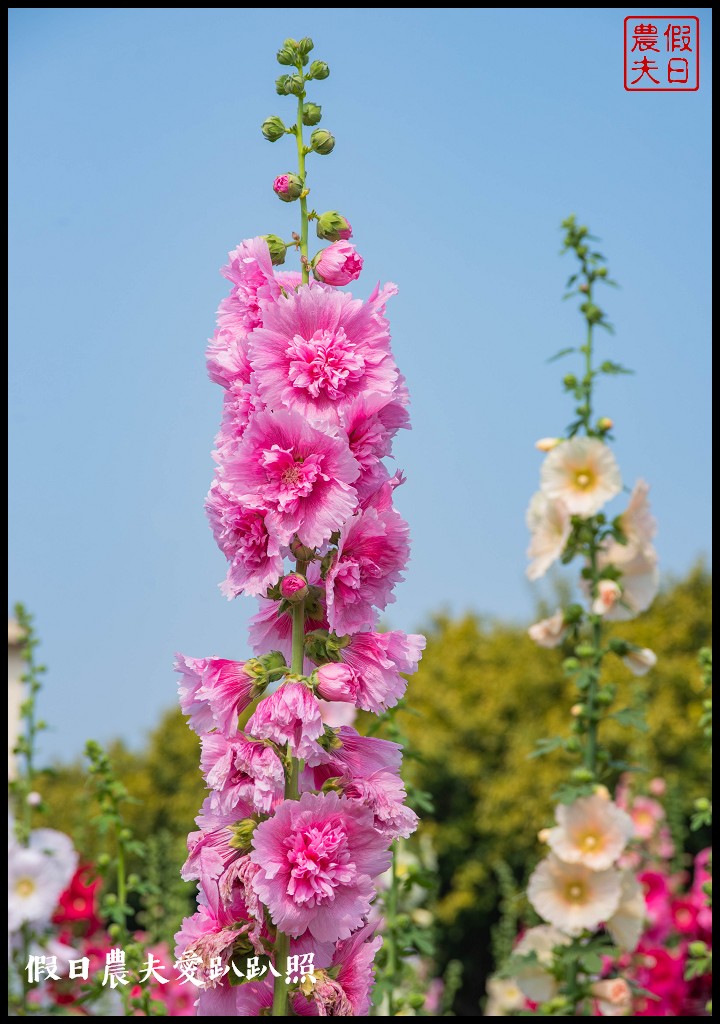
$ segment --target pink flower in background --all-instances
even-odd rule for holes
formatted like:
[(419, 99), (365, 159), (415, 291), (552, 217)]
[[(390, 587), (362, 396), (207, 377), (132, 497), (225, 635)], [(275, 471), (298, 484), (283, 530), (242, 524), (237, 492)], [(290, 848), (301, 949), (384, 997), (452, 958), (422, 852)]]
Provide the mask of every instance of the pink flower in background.
[(351, 637), (349, 645), (339, 652), (344, 663), (355, 671), (356, 679), (356, 705), (363, 710), (378, 713), (396, 705), (405, 692), (406, 682), (400, 673), (415, 673), (426, 644), (425, 637), (396, 631), (384, 633), (364, 632), (356, 633)]
[(554, 563), (560, 558), (564, 551), (571, 532), (571, 517), (568, 509), (562, 500), (548, 498), (546, 494), (539, 490), (532, 498), (526, 513), (526, 522), (531, 534), (531, 541), (527, 551), (527, 556), (530, 562), (526, 570), (527, 579), (536, 580), (542, 577)]
[(339, 634), (354, 633), (373, 625), (375, 616), (374, 608), (382, 610), (395, 599), (392, 591), (395, 584), (403, 579), (402, 572), (409, 557), (409, 529), (402, 517), (394, 509), (378, 512), (372, 508), (367, 508), (347, 521), (341, 529), (337, 553), (326, 576), (326, 596), (328, 620), (332, 629)]
[(315, 286), (301, 288), (298, 292), (280, 299), (266, 310), (263, 328), (254, 332), (249, 340), (250, 356), (256, 386), (263, 400), (276, 410), (284, 406), (299, 412), (316, 422), (325, 421), (336, 426), (344, 410), (359, 396), (368, 395), (392, 397), (399, 380), (398, 372), (390, 352), (388, 322), (376, 313), (374, 306), (345, 294)]
[(257, 826), (253, 835), (252, 861), (260, 868), (254, 880), (255, 891), (269, 910), (273, 922), (286, 933), (296, 937), (308, 929), (317, 940), (333, 942), (350, 937), (351, 933), (362, 924), (374, 892), (371, 879), (387, 869), (391, 860), (386, 841), (374, 830), (372, 813), (357, 802), (340, 798), (336, 793), (318, 794), (305, 793), (299, 801), (287, 800), (277, 808), (274, 816)]
[(266, 523), (267, 508), (257, 499), (241, 502), (216, 480), (212, 485), (206, 501), (206, 511), (217, 543), (230, 563), (226, 580), (221, 585), (221, 591), (230, 599), (243, 592), (253, 596), (264, 596), (268, 588), (276, 583), (283, 572), (283, 559), (278, 541), (268, 530)]
[(591, 986), (591, 993), (598, 1001), (600, 1015), (627, 1015), (632, 1008), (632, 990), (625, 979), (617, 977), (596, 982)]
[(564, 612), (559, 609), (553, 616), (537, 622), (529, 627), (528, 634), (535, 643), (542, 647), (550, 649), (557, 647), (563, 642), (568, 630), (565, 620)]
[(266, 814), (270, 813), (275, 802), (283, 798), (285, 781), (283, 766), (277, 754), (271, 747), (259, 742), (252, 742), (239, 735), (229, 739), (218, 733), (202, 736), (201, 769), (208, 784), (213, 791), (211, 795), (211, 807), (216, 808), (222, 813), (229, 813), (241, 802), (251, 803), (256, 811)]
[(577, 436), (554, 447), (548, 454), (541, 468), (541, 488), (547, 499), (563, 501), (568, 513), (588, 518), (599, 512), (607, 502), (621, 492), (622, 484), (619, 468), (611, 450), (605, 443), (593, 438)]
[(665, 810), (658, 801), (639, 794), (633, 801), (630, 812), (634, 828), (635, 837), (645, 840), (651, 839), (655, 834), (659, 824), (665, 817)]
[(190, 717), (189, 724), (200, 736), (216, 728), (227, 737), (236, 733), (239, 713), (246, 709), (257, 694), (255, 677), (247, 672), (244, 663), (215, 657), (196, 659), (176, 654), (175, 671), (182, 675), (179, 685), (181, 710)]
[(288, 744), (292, 755), (314, 765), (326, 760), (328, 755), (316, 741), (324, 732), (317, 699), (303, 683), (289, 683), (283, 685), (260, 703), (245, 727), (247, 734), (258, 739), (267, 739), (281, 746)]
[(298, 412), (279, 411), (274, 413), (260, 412), (253, 417), (232, 459), (223, 465), (222, 478), (231, 493), (241, 497), (253, 496), (267, 505), (266, 526), (279, 543), (287, 545), (296, 532), (303, 544), (313, 548), (327, 540), (333, 531), (338, 530), (355, 509), (357, 500), (351, 484), (358, 477), (359, 469), (345, 441), (315, 428)]
[(609, 800), (597, 795), (576, 799), (571, 805), (560, 804), (556, 807), (555, 814), (557, 826), (547, 831), (547, 842), (551, 849), (562, 861), (572, 864), (582, 864), (597, 872), (610, 868), (622, 853), (633, 834), (633, 822), (628, 814)]
[(344, 239), (333, 243), (322, 251), (314, 266), (314, 272), (317, 278), (327, 284), (335, 286), (343, 286), (357, 279), (360, 275), (363, 265), (363, 259), (352, 244)]
[(592, 612), (596, 615), (605, 615), (610, 612), (620, 598), (622, 593), (620, 586), (614, 580), (602, 579), (597, 583), (597, 595), (592, 604)]

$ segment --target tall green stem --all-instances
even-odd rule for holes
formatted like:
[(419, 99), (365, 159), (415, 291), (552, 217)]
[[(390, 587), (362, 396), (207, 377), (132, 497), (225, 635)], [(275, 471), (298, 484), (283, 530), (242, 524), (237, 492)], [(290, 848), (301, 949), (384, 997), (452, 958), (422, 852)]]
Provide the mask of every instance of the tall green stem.
[[(597, 747), (598, 735), (597, 704), (596, 700), (602, 657), (602, 617), (598, 615), (591, 615), (592, 645), (594, 650), (592, 670), (586, 697), (588, 728), (585, 752), (585, 767), (595, 775), (597, 764)], [(585, 349), (585, 422), (586, 430), (589, 435), (592, 413), (592, 395), (594, 378), (593, 369), (593, 323), (588, 314), (587, 335)], [(596, 599), (598, 586), (597, 545), (594, 533), (590, 543), (590, 565), (592, 573), (591, 586), (591, 600)], [(587, 302), (592, 308), (592, 282), (588, 269), (584, 266), (587, 282)]]
[(387, 909), (388, 917), (386, 937), (387, 953), (387, 974), (390, 980), (390, 985), (388, 991), (388, 1016), (395, 1016), (395, 1005), (394, 996), (397, 980), (396, 975), (398, 967), (398, 958), (396, 928), (398, 887), (397, 862), (398, 840), (393, 844), (390, 887), (387, 899)]
[[(305, 166), (305, 149), (303, 135), (304, 93), (303, 91), (298, 98), (298, 110), (296, 132), (298, 159), (298, 174), (303, 184), (303, 192), (300, 199), (301, 222), (300, 241), (300, 251), (302, 259), (302, 283), (307, 284), (309, 280), (308, 251), (308, 219), (305, 177), (306, 173)], [(299, 65), (299, 71), (302, 76), (302, 65)]]
[[(275, 944), (275, 969), (281, 973), (274, 981), (272, 1016), (288, 1016), (288, 987), (285, 980), (283, 968), (287, 961), (290, 949), (290, 940), (288, 935), (278, 931)], [(302, 675), (304, 664), (305, 604), (302, 600), (293, 606), (292, 615), (292, 647), (290, 672), (294, 675)], [(291, 757), (285, 785), (285, 799), (299, 799), (299, 777), (300, 765), (298, 759)], [(297, 561), (297, 572), (305, 573), (306, 563)], [(305, 240), (307, 246), (307, 221), (305, 221)]]

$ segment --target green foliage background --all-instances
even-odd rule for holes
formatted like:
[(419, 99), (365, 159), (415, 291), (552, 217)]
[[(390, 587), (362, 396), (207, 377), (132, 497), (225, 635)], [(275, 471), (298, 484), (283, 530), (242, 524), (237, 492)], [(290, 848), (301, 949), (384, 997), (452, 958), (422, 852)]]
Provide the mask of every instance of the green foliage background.
[[(422, 832), (431, 838), (437, 857), (438, 893), (436, 908), (441, 970), (451, 958), (464, 963), (464, 983), (456, 1008), (461, 1015), (476, 1013), (490, 963), (490, 930), (497, 917), (498, 885), (493, 866), (503, 860), (520, 882), (532, 868), (540, 852), (535, 834), (551, 819), (553, 789), (567, 776), (568, 759), (560, 752), (528, 762), (537, 739), (568, 731), (568, 709), (576, 698), (571, 683), (562, 677), (560, 652), (537, 648), (522, 628), (468, 614), (458, 620), (438, 615), (427, 630), (428, 644), (419, 672), (411, 681), (402, 726), (420, 760), (407, 763), (415, 783), (432, 794), (436, 810), (423, 818)], [(659, 665), (645, 677), (637, 680), (618, 660), (611, 675), (618, 686), (617, 708), (644, 704), (650, 727), (645, 737), (618, 725), (608, 726), (608, 738), (619, 755), (648, 764), (652, 774), (664, 775), (684, 816), (689, 817), (694, 799), (708, 791), (708, 758), (697, 729), (701, 711), (701, 685), (697, 650), (710, 642), (711, 576), (701, 567), (696, 567), (684, 579), (667, 584), (650, 611), (635, 622), (619, 624), (618, 635), (657, 652)], [(167, 918), (158, 929), (169, 937), (177, 926), (179, 913), (191, 906), (193, 888), (177, 881), (186, 838), (205, 793), (198, 767), (199, 743), (177, 710), (166, 713), (140, 753), (131, 753), (119, 742), (109, 750), (121, 778), (137, 802), (128, 806), (128, 822), (140, 839), (150, 840)], [(89, 860), (100, 851), (89, 821), (89, 794), (82, 765), (59, 766), (42, 787), (49, 813), (44, 822), (69, 832)]]

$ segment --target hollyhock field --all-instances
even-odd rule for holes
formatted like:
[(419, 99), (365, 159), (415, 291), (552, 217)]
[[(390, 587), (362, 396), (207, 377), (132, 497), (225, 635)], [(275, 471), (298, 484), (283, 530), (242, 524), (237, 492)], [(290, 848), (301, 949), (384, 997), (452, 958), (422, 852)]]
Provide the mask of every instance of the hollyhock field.
[[(651, 473), (628, 464), (618, 440), (637, 425), (612, 419), (615, 385), (636, 370), (620, 362), (611, 316), (614, 281), (599, 238), (573, 214), (561, 221), (561, 255), (570, 268), (564, 296), (579, 313), (576, 334), (549, 361), (560, 366), (561, 393), (517, 460), (537, 460), (513, 509), (509, 482), (487, 480), (487, 500), (527, 523), (526, 582), (544, 587), (529, 625), (438, 608), (420, 633), (396, 629), (393, 606), (407, 578), (414, 514), (397, 457), (397, 436), (411, 428), (411, 390), (395, 357), (390, 320), (404, 299), (396, 284), (371, 280), (354, 240), (355, 211), (321, 210), (334, 179), (316, 171), (337, 146), (317, 101), (332, 70), (305, 38), (286, 38), (276, 53), (278, 109), (259, 128), (278, 156), (266, 188), (278, 214), (277, 232), (241, 238), (219, 263), (224, 288), (207, 345), (196, 344), (197, 390), (203, 389), (203, 351), (219, 426), (207, 439), (208, 479), (195, 498), (220, 553), (217, 588), (201, 596), (211, 609), (252, 609), (231, 650), (221, 642), (166, 651), (164, 684), (175, 705), (136, 747), (87, 741), (83, 763), (40, 766), (44, 672), (34, 617), (18, 604), (9, 626), (8, 1004), (10, 1016), (712, 1016), (712, 937), (710, 576), (701, 563), (682, 578), (662, 579)], [(436, 522), (434, 541), (448, 566), (461, 566), (472, 581), (486, 571), (483, 553), (494, 542), (457, 498), (457, 520)], [(451, 241), (426, 261), (427, 301), (446, 304), (448, 330), (433, 358), (451, 359), (454, 275)], [(146, 671), (128, 639), (111, 654), (136, 675)], [(405, 228), (393, 235), (392, 255), (412, 263), (415, 251)], [(402, 440), (437, 466), (427, 433)], [(476, 446), (493, 444), (490, 430), (473, 437)], [(449, 417), (456, 396), (441, 394)]]

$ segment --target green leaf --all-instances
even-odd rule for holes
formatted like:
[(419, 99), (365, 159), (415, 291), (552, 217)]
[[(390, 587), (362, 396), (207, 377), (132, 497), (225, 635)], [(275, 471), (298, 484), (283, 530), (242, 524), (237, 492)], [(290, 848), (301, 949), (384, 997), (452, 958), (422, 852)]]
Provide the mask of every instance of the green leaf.
[[(598, 368), (598, 372), (608, 375), (615, 375), (624, 374), (628, 375), (635, 374), (633, 370), (624, 367), (620, 364), (606, 359)], [(608, 327), (611, 325), (606, 325), (602, 325)]]
[(552, 799), (563, 804), (570, 804), (582, 797), (592, 795), (594, 791), (594, 786), (591, 782), (581, 784), (563, 784), (552, 795)]
[(647, 733), (649, 728), (642, 710), (638, 708), (632, 708), (628, 707), (617, 711), (609, 716), (623, 726), (634, 728), (643, 733)]
[(567, 347), (560, 350), (551, 357), (547, 359), (547, 363), (552, 363), (567, 355), (576, 351), (576, 347)]
[(536, 740), (536, 749), (528, 755), (528, 759), (534, 759), (545, 755), (553, 751), (564, 747), (564, 739), (557, 737)]
[(591, 951), (582, 955), (579, 959), (579, 961), (584, 970), (591, 974), (599, 974), (602, 970), (602, 960), (599, 954), (593, 951)]

